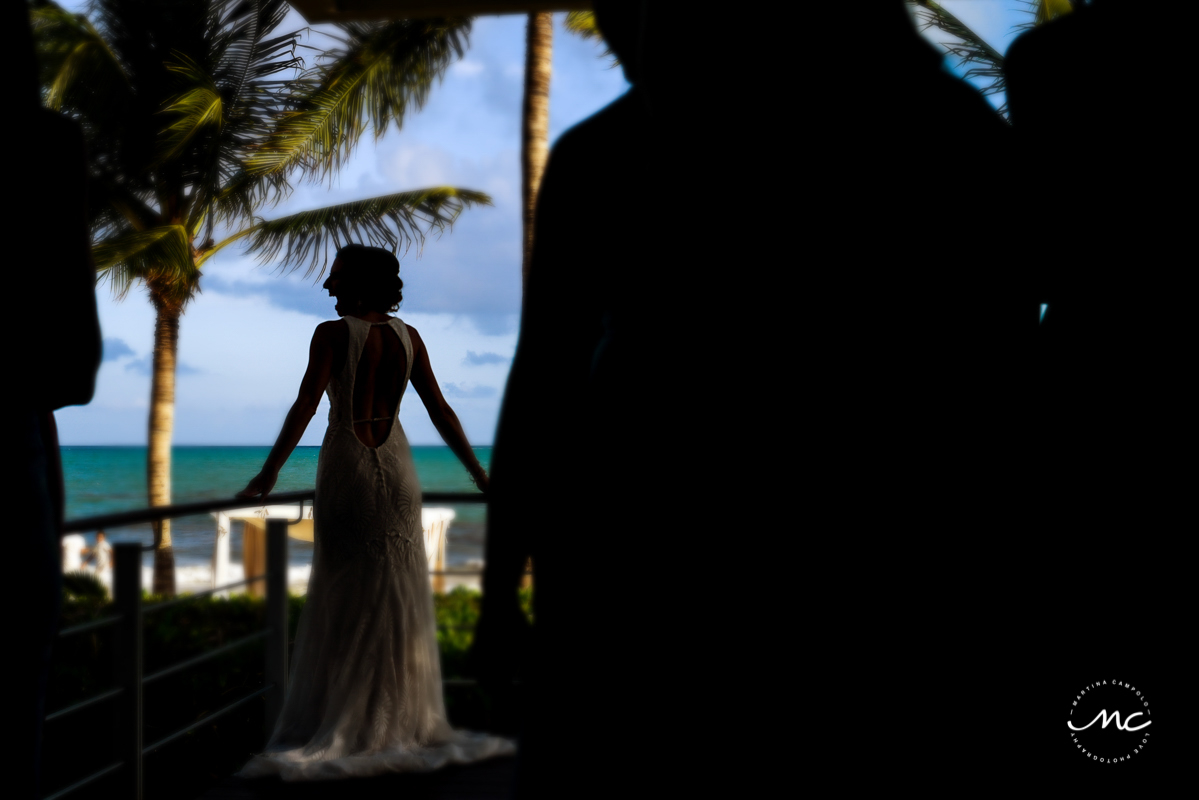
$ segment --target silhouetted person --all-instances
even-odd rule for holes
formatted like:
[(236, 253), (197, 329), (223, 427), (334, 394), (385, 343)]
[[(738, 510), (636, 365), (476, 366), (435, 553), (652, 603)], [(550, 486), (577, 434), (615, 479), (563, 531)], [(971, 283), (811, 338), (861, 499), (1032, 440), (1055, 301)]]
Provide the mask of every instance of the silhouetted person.
[[(1192, 444), (1194, 311), (1182, 278), (1188, 253), (1189, 205), (1182, 198), (1194, 182), (1188, 65), (1183, 63), (1185, 49), (1162, 43), (1162, 28), (1193, 31), (1194, 11), (1190, 3), (1172, 7), (1169, 19), (1146, 19), (1143, 4), (1095, 0), (1014, 40), (1006, 58), (1009, 102), (1025, 168), (1016, 202), (1044, 221), (1028, 230), (1022, 248), (1038, 265), (1037, 290), (1048, 307), (1038, 333), (1033, 434), (1039, 447), (1029, 467), (1039, 538), (1038, 559), (1048, 566), (1035, 594), (1043, 607), (1043, 658), (1058, 666), (1055, 677), (1078, 685), (1081, 665), (1105, 674), (1135, 676), (1160, 699), (1190, 690), (1180, 683), (1189, 573), (1177, 556), (1177, 532), (1187, 525), (1190, 472), (1186, 460)], [(1152, 773), (1164, 777), (1170, 745), (1169, 717), (1159, 717)]]
[[(937, 163), (1002, 182), (1010, 132), (978, 93), (942, 70), (940, 56), (918, 36), (899, 1), (860, 10), (856, 26), (871, 63), (859, 66), (819, 36), (798, 37), (791, 81), (775, 93), (762, 90), (773, 74), (755, 50), (727, 32), (696, 36), (658, 4), (647, 3), (638, 25), (628, 6), (596, 4), (597, 21), (635, 88), (561, 137), (552, 152), (538, 203), (534, 252), (519, 341), (496, 437), (480, 649), (516, 628), (511, 588), (528, 552), (535, 572), (533, 694), (521, 754), (522, 792), (553, 794), (561, 774), (582, 775), (597, 792), (753, 782), (758, 770), (751, 755), (731, 756), (721, 746), (741, 735), (769, 737), (800, 719), (785, 710), (795, 693), (776, 679), (864, 670), (863, 660), (912, 662), (903, 639), (929, 641), (952, 621), (927, 617), (944, 585), (909, 591), (887, 568), (930, 577), (928, 561), (969, 528), (996, 536), (1015, 488), (1005, 474), (1014, 421), (1006, 416), (1016, 355), (1035, 331), (1035, 303), (981, 214), (947, 190)], [(774, 522), (779, 506), (803, 514), (797, 531)], [(564, 445), (582, 458), (563, 463)]]
[[(1193, 398), (1186, 361), (1193, 338), (1194, 313), (1180, 284), (1185, 207), (1176, 194), (1193, 176), (1187, 105), (1177, 56), (1143, 33), (1137, 5), (1106, 0), (1081, 8), (1015, 40), (1006, 62), (1012, 118), (1028, 159), (1039, 159), (1029, 171), (1022, 199), (1038, 198), (1054, 221), (1029, 238), (1042, 263), (1040, 290), (1048, 305), (1038, 349), (1042, 356), (1039, 397), (1046, 462), (1057, 474), (1045, 500), (1059, 507), (1072, 503), (1071, 521), (1102, 517), (1107, 528), (1144, 524), (1147, 506), (1165, 510), (1153, 497), (1184, 491), (1178, 465), (1182, 417)], [(1116, 526), (1113, 514), (1130, 515)]]
[(92, 571), (96, 574), (100, 575), (110, 571), (113, 566), (113, 547), (108, 541), (104, 531), (97, 531), (95, 545), (90, 548), (84, 548), (82, 554), (91, 564)]
[[(682, 378), (694, 380), (685, 352), (662, 353), (668, 331), (687, 331), (703, 309), (693, 301), (712, 289), (699, 264), (687, 263), (685, 248), (678, 263), (656, 261), (648, 242), (675, 223), (647, 189), (662, 173), (654, 161), (664, 153), (651, 139), (638, 71), (640, 14), (637, 4), (597, 3), (597, 20), (634, 89), (561, 136), (552, 149), (538, 199), (534, 247), (517, 351), (507, 386), (494, 454), (479, 653), (489, 652), (493, 683), (504, 682), (500, 650), (519, 650), (515, 589), (527, 555), (533, 558), (536, 626), (521, 743), (519, 797), (557, 796), (584, 776), (586, 796), (606, 796), (640, 772), (642, 780), (662, 780), (653, 770), (634, 770), (648, 752), (663, 746), (651, 732), (679, 722), (672, 714), (678, 669), (660, 663), (659, 655), (676, 651), (686, 613), (660, 619), (658, 597), (682, 586), (691, 544), (682, 538), (690, 509), (679, 495), (688, 452), (680, 446), (675, 404), (666, 400)], [(631, 728), (646, 732), (630, 742)]]
[[(1026, 475), (1020, 468), (1035, 456), (1022, 450), (1037, 299), (1028, 265), (1011, 241), (1020, 220), (1011, 207), (1013, 132), (974, 88), (949, 73), (935, 47), (918, 34), (902, 2), (869, 4), (856, 12), (852, 35), (813, 32), (795, 42), (794, 122), (782, 126), (797, 164), (794, 184), (779, 183), (778, 192), (795, 192), (798, 208), (778, 223), (790, 236), (794, 281), (790, 286), (754, 274), (761, 296), (782, 293), (790, 313), (777, 314), (775, 364), (763, 375), (793, 376), (792, 402), (799, 431), (786, 441), (797, 463), (783, 465), (781, 486), (798, 483), (795, 500), (803, 515), (793, 579), (791, 646), (805, 653), (799, 669), (831, 706), (821, 715), (810, 710), (820, 700), (806, 695), (791, 719), (842, 756), (841, 766), (893, 781), (907, 771), (924, 786), (946, 788), (963, 764), (976, 765), (959, 725), (984, 741), (971, 722), (988, 713), (970, 687), (996, 680), (1004, 656), (989, 647), (1018, 602), (1023, 579), (1006, 555), (1025, 533)], [(936, 760), (920, 747), (936, 740)], [(839, 734), (821, 733), (818, 717)]]
[(262, 469), (238, 496), (266, 498), (325, 395), (331, 406), (318, 461), (314, 502), (314, 555), (305, 606), (298, 622), (286, 697), (266, 747), (236, 773), (241, 778), (279, 776), (285, 783), (376, 776), (391, 772), (421, 772), (516, 752), (514, 741), (452, 729), (446, 715), (433, 599), (422, 538), (422, 494), (410, 446), (397, 416), (408, 385), (416, 391), (434, 426), (482, 491), (487, 490), (487, 474), (479, 463), (457, 417), (442, 394), (420, 333), (393, 315), (404, 298), (397, 256), (382, 248), (351, 244), (339, 248), (324, 287), (335, 300), (334, 310), (341, 319), (317, 325), (298, 396)]
[(61, 598), (60, 534), (64, 501), (61, 465), (53, 410), (90, 401), (101, 356), (101, 340), (94, 293), (95, 278), (86, 224), (86, 158), (80, 126), (41, 107), (27, 8), (24, 3), (6, 2), (4, 28), (16, 34), (18, 106), (11, 129), (23, 164), (37, 165), (27, 181), (10, 188), (19, 194), (12, 208), (13, 245), (26, 255), (8, 274), (8, 296), (20, 304), (5, 315), (12, 381), (8, 389), (15, 429), (15, 482), (8, 487), (17, 512), (12, 540), (14, 567), (33, 584), (20, 610), (10, 658), (18, 675), (12, 684), (17, 744), (12, 760), (18, 775), (17, 797), (40, 797), (39, 780), (40, 747), (47, 673)]

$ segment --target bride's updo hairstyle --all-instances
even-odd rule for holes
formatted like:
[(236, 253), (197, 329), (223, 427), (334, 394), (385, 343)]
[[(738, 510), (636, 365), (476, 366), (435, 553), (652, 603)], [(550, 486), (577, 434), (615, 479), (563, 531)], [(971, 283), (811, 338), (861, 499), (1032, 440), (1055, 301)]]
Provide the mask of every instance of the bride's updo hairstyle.
[(364, 309), (384, 313), (395, 312), (402, 301), (403, 282), (399, 276), (400, 265), (396, 256), (391, 252), (382, 248), (351, 244), (337, 251), (337, 258), (341, 261), (339, 297)]

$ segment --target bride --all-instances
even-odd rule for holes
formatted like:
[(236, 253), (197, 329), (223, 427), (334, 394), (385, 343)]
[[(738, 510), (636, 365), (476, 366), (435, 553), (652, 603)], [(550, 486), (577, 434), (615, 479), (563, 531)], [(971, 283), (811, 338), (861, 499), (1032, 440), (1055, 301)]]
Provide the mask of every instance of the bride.
[(310, 359), (297, 399), (264, 466), (239, 495), (267, 497), (327, 389), (331, 406), (327, 431), (319, 454), (314, 501), (315, 550), (306, 603), (298, 624), (290, 680), (283, 710), (264, 753), (255, 757), (237, 774), (246, 778), (276, 774), (286, 781), (366, 776), (395, 771), (422, 771), (516, 752), (511, 740), (451, 729), (445, 713), (433, 609), (421, 523), (421, 493), (409, 446), (397, 418), (400, 399), (410, 379), (437, 429), (484, 492), (488, 478), (472, 451), (456, 416), (442, 396), (418, 331), (385, 312), (396, 310), (402, 298), (397, 257), (384, 249), (351, 245), (339, 251), (326, 284), (341, 320), (319, 324), (311, 342)]

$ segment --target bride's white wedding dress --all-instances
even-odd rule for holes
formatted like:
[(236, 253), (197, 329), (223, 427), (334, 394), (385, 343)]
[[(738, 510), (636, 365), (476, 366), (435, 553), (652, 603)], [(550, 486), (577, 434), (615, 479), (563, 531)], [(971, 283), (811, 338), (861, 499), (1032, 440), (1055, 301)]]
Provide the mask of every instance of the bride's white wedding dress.
[[(516, 752), (511, 740), (451, 729), (445, 712), (434, 615), (421, 522), (421, 493), (409, 446), (398, 420), (398, 405), (387, 439), (375, 449), (362, 444), (353, 431), (352, 405), (355, 376), (372, 323), (346, 315), (350, 341), (344, 369), (331, 379), (327, 391), (331, 404), (328, 428), (319, 456), (314, 504), (315, 550), (306, 603), (299, 622), (285, 704), (265, 752), (255, 757), (237, 774), (246, 778), (277, 774), (285, 781), (367, 776), (396, 771), (422, 771)], [(411, 374), (414, 351), (404, 322), (393, 318), (385, 323), (399, 338), (408, 359), (400, 396)]]

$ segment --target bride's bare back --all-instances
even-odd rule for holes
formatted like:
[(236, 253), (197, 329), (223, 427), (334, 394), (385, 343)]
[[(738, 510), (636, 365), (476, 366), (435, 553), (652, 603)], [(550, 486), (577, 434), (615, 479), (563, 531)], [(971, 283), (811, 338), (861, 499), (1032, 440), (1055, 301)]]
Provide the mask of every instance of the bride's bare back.
[(397, 334), (388, 324), (374, 324), (368, 334), (357, 368), (352, 403), (355, 436), (367, 447), (377, 447), (387, 440), (400, 403), (404, 379), (408, 366), (405, 352)]

